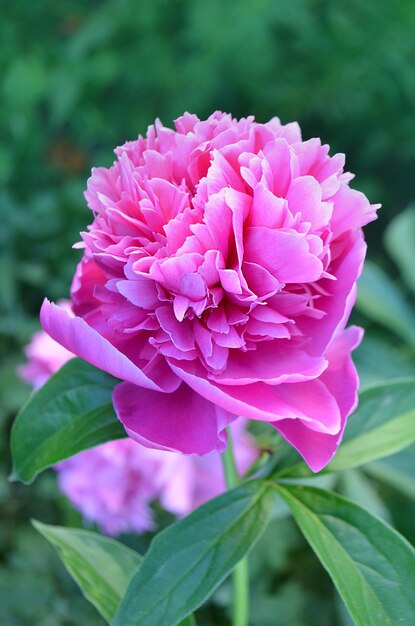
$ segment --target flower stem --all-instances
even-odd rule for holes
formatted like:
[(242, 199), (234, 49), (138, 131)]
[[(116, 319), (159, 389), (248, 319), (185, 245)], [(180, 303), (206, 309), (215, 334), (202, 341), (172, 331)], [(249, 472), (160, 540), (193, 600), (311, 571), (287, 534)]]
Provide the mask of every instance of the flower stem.
[[(234, 570), (232, 575), (233, 579), (233, 626), (248, 626), (249, 621), (249, 578), (248, 557), (244, 557), (237, 565)], [(222, 455), (222, 459), (226, 484), (228, 489), (235, 487), (240, 481), (236, 465), (231, 435), (228, 428), (228, 443), (226, 451)]]

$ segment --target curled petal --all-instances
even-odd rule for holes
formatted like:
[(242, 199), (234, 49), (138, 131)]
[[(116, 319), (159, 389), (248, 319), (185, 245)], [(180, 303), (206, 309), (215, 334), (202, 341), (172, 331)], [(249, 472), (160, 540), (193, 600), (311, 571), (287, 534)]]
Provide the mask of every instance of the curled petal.
[(54, 339), (71, 352), (99, 368), (118, 378), (146, 388), (162, 392), (172, 392), (179, 386), (180, 381), (165, 364), (161, 371), (157, 369), (158, 374), (157, 379), (150, 378), (132, 361), (82, 319), (78, 317), (70, 317), (66, 311), (45, 299), (40, 312), (40, 318), (43, 329)]

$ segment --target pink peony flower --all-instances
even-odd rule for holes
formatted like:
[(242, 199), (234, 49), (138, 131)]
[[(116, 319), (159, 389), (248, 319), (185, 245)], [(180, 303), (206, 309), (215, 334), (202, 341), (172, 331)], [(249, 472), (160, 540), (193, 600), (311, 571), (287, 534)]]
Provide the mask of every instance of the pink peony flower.
[[(179, 454), (146, 448), (131, 439), (126, 439), (107, 443), (85, 451), (54, 466), (58, 473), (58, 483), (61, 490), (89, 522), (97, 523), (105, 534), (116, 535), (130, 531), (139, 533), (155, 529), (151, 506), (153, 501), (158, 500), (166, 510), (178, 516), (186, 515), (201, 504), (225, 490), (221, 458), (216, 452), (201, 457)], [(67, 361), (74, 356), (42, 331), (35, 334), (25, 351), (29, 361), (19, 368), (19, 375), (36, 388), (40, 386)], [(241, 474), (247, 471), (258, 455), (253, 439), (245, 430), (246, 422), (239, 420), (232, 427), (237, 465)], [(63, 301), (59, 304), (71, 314), (70, 302)]]
[(82, 233), (84, 252), (72, 285), (74, 317), (45, 300), (40, 314), (44, 329), (65, 348), (122, 380), (113, 393), (114, 407), (129, 436), (147, 446), (201, 455), (226, 448), (226, 427), (239, 416), (268, 422), (299, 451), (314, 472), (329, 462), (339, 445), (348, 415), (355, 407), (358, 379), (349, 354), (361, 337), (359, 329), (343, 332), (352, 308), (366, 250), (361, 227), (375, 218), (376, 209), (363, 194), (348, 187), (352, 176), (343, 172), (344, 155), (330, 156), (318, 138), (303, 142), (297, 123), (282, 125), (277, 118), (262, 124), (216, 112), (205, 122), (187, 113), (175, 122), (176, 131), (165, 127), (158, 121), (148, 129), (147, 135), (116, 149), (117, 160), (111, 168), (94, 168), (85, 197), (95, 217), (87, 232)]

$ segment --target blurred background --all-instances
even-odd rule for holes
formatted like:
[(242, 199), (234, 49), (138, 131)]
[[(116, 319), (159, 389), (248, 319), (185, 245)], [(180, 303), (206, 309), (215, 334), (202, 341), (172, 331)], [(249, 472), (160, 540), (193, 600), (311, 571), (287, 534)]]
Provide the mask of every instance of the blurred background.
[[(278, 115), (284, 123), (298, 119), (305, 139), (320, 135), (333, 149), (347, 154), (347, 169), (358, 173), (353, 185), (383, 205), (380, 220), (366, 229), (370, 261), (362, 281), (355, 321), (366, 326), (366, 339), (356, 358), (363, 384), (415, 373), (415, 210), (410, 209), (415, 197), (415, 3), (411, 0), (191, 0), (119, 0), (89, 1), (16, 0), (3, 5), (0, 21), (0, 346), (1, 356), (0, 373), (0, 626), (74, 626), (78, 624), (100, 625), (104, 622), (84, 600), (45, 541), (29, 525), (31, 516), (46, 522), (78, 525), (82, 521), (57, 492), (53, 472), (44, 474), (29, 488), (7, 482), (10, 465), (8, 442), (12, 418), (30, 392), (16, 376), (16, 366), (24, 360), (22, 349), (37, 328), (39, 307), (45, 295), (54, 300), (66, 297), (79, 252), (70, 249), (91, 218), (82, 195), (91, 166), (112, 164), (114, 147), (144, 132), (157, 116), (167, 125), (186, 110), (205, 117), (218, 108), (239, 117), (252, 114), (261, 122)], [(350, 622), (336, 601), (330, 582), (288, 516), (274, 521), (253, 555), (252, 626), (348, 626)], [(369, 505), (414, 542), (415, 452), (412, 448), (362, 472), (351, 472), (337, 489)], [(226, 623), (226, 605), (229, 589), (224, 584), (201, 615), (201, 625)], [(144, 550), (149, 537), (126, 537), (125, 541)]]

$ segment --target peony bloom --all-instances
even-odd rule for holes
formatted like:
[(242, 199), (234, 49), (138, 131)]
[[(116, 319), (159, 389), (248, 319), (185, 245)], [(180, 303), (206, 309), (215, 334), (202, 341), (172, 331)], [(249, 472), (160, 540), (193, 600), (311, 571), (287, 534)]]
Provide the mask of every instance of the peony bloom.
[[(167, 511), (178, 516), (186, 515), (201, 504), (225, 490), (221, 458), (216, 452), (200, 457), (149, 449), (130, 439), (125, 439), (107, 443), (85, 451), (55, 466), (58, 476), (58, 483), (61, 490), (89, 522), (97, 523), (105, 534), (116, 535), (126, 532), (143, 532), (155, 529), (151, 505), (157, 499)], [(19, 368), (20, 376), (35, 388), (40, 386), (67, 361), (75, 355), (60, 346), (44, 332), (37, 332), (25, 351), (29, 361)], [(237, 466), (242, 475), (259, 456), (253, 440), (245, 430), (244, 420), (238, 420), (232, 428)], [(59, 304), (71, 314), (70, 302), (63, 301)]]
[(329, 462), (339, 445), (348, 415), (355, 407), (358, 379), (349, 355), (362, 336), (357, 328), (344, 331), (354, 300), (366, 250), (361, 227), (376, 218), (376, 209), (363, 194), (348, 187), (352, 176), (343, 172), (344, 155), (330, 156), (318, 138), (303, 142), (297, 123), (282, 125), (276, 117), (262, 125), (250, 118), (238, 120), (217, 111), (205, 122), (188, 113), (175, 121), (176, 131), (165, 127), (159, 121), (148, 129), (147, 135), (116, 149), (113, 167), (94, 169), (85, 195), (94, 218), (87, 232), (82, 233), (84, 253), (71, 286), (74, 317), (45, 300), (40, 315), (44, 329), (67, 349), (122, 380), (113, 393), (114, 407), (129, 436), (146, 446), (201, 455), (226, 448), (226, 427), (239, 416), (268, 422), (299, 451), (314, 472)]

